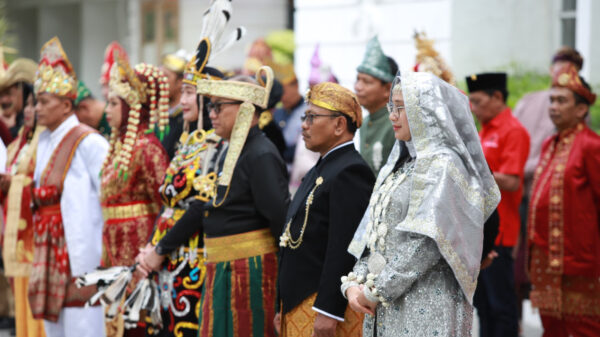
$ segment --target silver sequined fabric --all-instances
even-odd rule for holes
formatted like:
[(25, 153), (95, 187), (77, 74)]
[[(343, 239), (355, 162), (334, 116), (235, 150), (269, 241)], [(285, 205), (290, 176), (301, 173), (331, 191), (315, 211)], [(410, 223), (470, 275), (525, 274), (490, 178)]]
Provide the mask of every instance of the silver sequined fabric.
[[(366, 317), (363, 336), (389, 337), (402, 336), (471, 336), (472, 310), (471, 304), (479, 273), (483, 236), (483, 224), (500, 201), (500, 193), (484, 158), (466, 96), (457, 89), (429, 73), (408, 73), (396, 77), (392, 91), (401, 86), (412, 141), (396, 143), (385, 166), (380, 171), (370, 204), (347, 251), (359, 259), (354, 269), (354, 275), (347, 277), (341, 287), (343, 294), (349, 286), (365, 284), (369, 290), (364, 293), (370, 300), (378, 302), (376, 318)], [(414, 165), (410, 170), (401, 167), (400, 171), (410, 172), (407, 176), (392, 172), (403, 146), (407, 146), (414, 160), (403, 165)], [(366, 281), (369, 273), (376, 275), (372, 281)], [(390, 179), (399, 179), (395, 185)]]
[[(455, 278), (453, 272), (442, 256), (434, 240), (422, 234), (393, 230), (387, 233), (384, 247), (377, 247), (376, 252), (382, 254), (388, 262), (375, 281), (375, 286), (383, 297), (390, 302), (390, 306), (386, 308), (379, 304), (376, 310), (377, 318), (367, 315), (364, 324), (363, 336), (368, 337), (419, 336), (470, 336), (473, 310)], [(406, 180), (392, 191), (386, 214), (382, 221), (387, 222), (398, 221), (404, 218), (408, 209), (408, 202), (411, 177)], [(365, 279), (368, 272), (367, 261), (370, 254), (366, 254), (356, 264), (353, 271)], [(375, 333), (375, 323), (377, 328)]]

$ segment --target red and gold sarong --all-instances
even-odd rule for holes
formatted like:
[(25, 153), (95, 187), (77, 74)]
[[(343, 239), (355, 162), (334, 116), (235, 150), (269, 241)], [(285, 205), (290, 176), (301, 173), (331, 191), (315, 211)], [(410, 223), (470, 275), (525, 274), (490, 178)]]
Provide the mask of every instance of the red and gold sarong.
[(278, 264), (276, 254), (277, 248), (269, 229), (264, 229), (245, 233), (223, 237), (205, 239), (205, 249), (207, 258), (206, 271), (206, 276), (202, 292), (200, 317), (199, 336), (204, 337), (214, 336), (231, 337), (275, 337), (273, 321), (275, 313), (276, 281)]

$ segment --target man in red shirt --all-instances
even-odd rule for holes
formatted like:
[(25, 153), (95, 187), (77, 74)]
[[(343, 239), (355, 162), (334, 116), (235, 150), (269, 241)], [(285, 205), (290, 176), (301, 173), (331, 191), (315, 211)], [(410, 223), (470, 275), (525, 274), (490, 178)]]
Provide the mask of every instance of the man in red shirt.
[(545, 336), (597, 336), (600, 332), (600, 137), (585, 124), (584, 120), (596, 98), (585, 81), (579, 76), (576, 67), (570, 66), (554, 75), (550, 98), (549, 116), (558, 131), (544, 142), (539, 163), (535, 171), (529, 211), (529, 230), (530, 274), (532, 285), (530, 296), (533, 306), (539, 308)]
[(495, 250), (497, 256), (489, 267), (481, 271), (474, 300), (480, 320), (480, 336), (500, 336), (505, 337), (518, 336), (518, 322), (512, 251), (517, 242), (520, 227), (519, 206), (522, 196), (524, 168), (528, 156), (530, 143), (529, 136), (526, 130), (516, 118), (512, 116), (510, 108), (506, 105), (507, 91), (505, 73), (486, 73), (466, 77), (472, 111), (482, 126), (479, 134), (484, 154), (500, 190), (502, 199), (498, 207), (500, 219), (499, 232), (495, 242)]

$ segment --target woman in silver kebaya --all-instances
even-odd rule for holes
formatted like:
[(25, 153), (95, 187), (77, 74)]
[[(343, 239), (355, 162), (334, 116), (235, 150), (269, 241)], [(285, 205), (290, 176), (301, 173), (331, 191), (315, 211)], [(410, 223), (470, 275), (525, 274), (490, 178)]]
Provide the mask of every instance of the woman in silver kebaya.
[(477, 281), (482, 250), (483, 224), (500, 200), (500, 194), (486, 163), (469, 107), (468, 98), (456, 88), (429, 73), (408, 73), (397, 76), (393, 85), (388, 108), (397, 141), (385, 165), (380, 171), (370, 203), (348, 251), (359, 259), (352, 272), (343, 278), (341, 289), (353, 309), (367, 314), (364, 325), (364, 336), (470, 336), (473, 311), (472, 300)]

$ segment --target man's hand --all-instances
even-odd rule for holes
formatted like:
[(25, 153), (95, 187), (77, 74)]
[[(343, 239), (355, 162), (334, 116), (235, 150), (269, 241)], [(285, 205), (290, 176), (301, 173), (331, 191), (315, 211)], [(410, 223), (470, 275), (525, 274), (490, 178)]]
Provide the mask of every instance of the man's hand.
[(275, 316), (273, 321), (274, 325), (274, 327), (278, 335), (281, 335), (281, 314), (279, 311)]
[(367, 300), (363, 292), (363, 285), (351, 287), (346, 290), (346, 295), (348, 299), (348, 302), (350, 306), (354, 311), (365, 314), (374, 315), (376, 306), (376, 303), (370, 302)]
[(165, 257), (157, 254), (155, 251), (154, 246), (149, 242), (144, 248), (140, 248), (140, 253), (136, 256), (135, 260), (138, 264), (136, 268), (138, 271), (146, 277), (154, 270), (158, 270), (163, 261)]
[(11, 181), (11, 176), (12, 175), (3, 173), (1, 174), (0, 175), (0, 190), (6, 194), (8, 191), (10, 187)]
[(495, 258), (498, 257), (498, 253), (494, 250), (491, 250), (486, 257), (481, 263), (480, 268), (480, 270), (482, 270), (490, 266)]
[(334, 319), (321, 314), (322, 313), (317, 313), (313, 328), (313, 333), (312, 337), (334, 337), (335, 335), (337, 325), (338, 321)]

